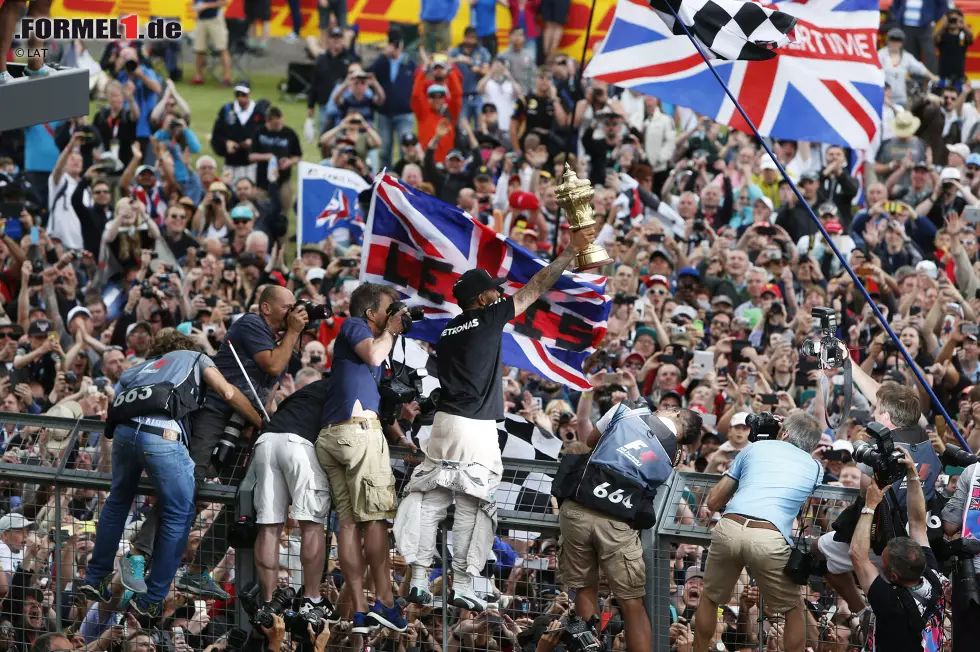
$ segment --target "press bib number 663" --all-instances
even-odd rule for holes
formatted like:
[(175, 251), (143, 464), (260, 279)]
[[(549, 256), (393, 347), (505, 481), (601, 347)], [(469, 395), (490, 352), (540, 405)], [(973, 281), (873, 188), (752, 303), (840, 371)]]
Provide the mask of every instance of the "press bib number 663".
[(625, 508), (632, 508), (631, 499), (632, 495), (625, 495), (622, 489), (617, 489), (611, 492), (609, 491), (610, 483), (603, 483), (594, 487), (593, 495), (601, 499), (605, 499), (615, 504), (622, 503)]
[(147, 400), (152, 394), (152, 388), (148, 386), (132, 389), (126, 392), (121, 392), (116, 397), (113, 404), (116, 408), (124, 403), (131, 403), (137, 400)]

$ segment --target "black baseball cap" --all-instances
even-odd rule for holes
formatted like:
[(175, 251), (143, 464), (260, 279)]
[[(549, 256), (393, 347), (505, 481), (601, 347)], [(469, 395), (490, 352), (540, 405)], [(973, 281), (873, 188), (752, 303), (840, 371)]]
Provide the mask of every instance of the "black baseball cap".
[(463, 273), (453, 286), (453, 295), (458, 303), (469, 301), (486, 291), (498, 287), (507, 281), (505, 278), (492, 278), (486, 270), (477, 268), (469, 270)]
[(418, 142), (418, 138), (413, 132), (407, 132), (401, 136), (401, 144), (404, 146), (415, 146)]

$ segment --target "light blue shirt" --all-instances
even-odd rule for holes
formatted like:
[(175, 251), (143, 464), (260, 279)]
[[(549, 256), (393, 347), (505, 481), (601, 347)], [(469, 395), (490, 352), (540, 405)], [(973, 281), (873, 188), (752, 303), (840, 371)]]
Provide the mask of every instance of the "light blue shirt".
[(60, 124), (60, 120), (46, 124), (31, 125), (25, 129), (25, 161), (24, 170), (36, 172), (52, 172), (61, 152), (55, 142), (54, 133)]
[(777, 527), (788, 543), (792, 544), (792, 525), (802, 506), (822, 478), (822, 467), (809, 454), (785, 441), (770, 440), (757, 442), (749, 445), (739, 453), (726, 474), (738, 482), (737, 490), (725, 509), (724, 514), (737, 514), (753, 519), (770, 521)]
[(397, 58), (388, 60), (389, 64), (389, 75), (390, 81), (393, 85), (397, 78), (400, 66), (401, 66), (404, 56), (404, 54), (400, 54)]

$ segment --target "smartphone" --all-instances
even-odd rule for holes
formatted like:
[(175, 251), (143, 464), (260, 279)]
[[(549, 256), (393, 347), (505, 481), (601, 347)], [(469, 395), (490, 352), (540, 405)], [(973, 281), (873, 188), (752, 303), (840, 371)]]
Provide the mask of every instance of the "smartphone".
[(742, 356), (742, 351), (747, 347), (751, 346), (751, 342), (748, 340), (736, 340), (732, 342), (732, 362), (740, 362), (746, 359)]
[(172, 638), (175, 649), (185, 645), (185, 640), (183, 630), (181, 627), (174, 627), (172, 630)]
[(653, 243), (660, 243), (664, 242), (664, 234), (660, 233), (661, 234), (647, 234), (646, 238), (648, 242)]
[(31, 244), (37, 245), (39, 242), (39, 227), (33, 226), (30, 230), (30, 234)]
[(623, 385), (623, 377), (622, 373), (615, 372), (617, 373), (609, 373), (605, 374), (603, 378), (606, 385)]
[(540, 410), (542, 407), (542, 400), (540, 397), (534, 396), (531, 400), (532, 409), (536, 410)]
[(537, 559), (526, 560), (524, 563), (524, 568), (531, 570), (548, 570), (549, 566), (549, 558), (539, 558)]
[(754, 393), (756, 385), (757, 375), (756, 373), (748, 373), (746, 379), (746, 383), (749, 389), (749, 391)]
[(976, 336), (980, 331), (980, 326), (974, 323), (965, 322), (961, 322), (960, 327), (961, 333), (965, 335), (971, 335)]
[[(921, 313), (922, 309), (921, 306), (912, 306), (909, 312), (909, 316), (915, 316)], [(978, 294), (980, 294), (980, 290), (978, 290)]]
[(693, 321), (692, 324), (693, 327), (699, 336), (703, 337), (704, 333), (704, 324), (702, 320), (698, 319)]
[(357, 267), (359, 264), (359, 260), (356, 258), (343, 258), (339, 261), (340, 267)]
[(702, 424), (705, 426), (713, 429), (717, 424), (717, 416), (714, 414), (708, 413), (702, 415)]
[(694, 378), (699, 379), (703, 378), (712, 372), (714, 356), (712, 352), (704, 351), (695, 351), (693, 354), (693, 361), (694, 365), (693, 374)]
[(760, 399), (763, 405), (778, 405), (778, 398), (776, 394), (761, 394)]
[(980, 207), (966, 207), (963, 212), (963, 219), (969, 224), (975, 224), (980, 223)]
[(856, 273), (859, 276), (866, 277), (872, 275), (873, 271), (871, 265), (863, 264), (857, 268)]

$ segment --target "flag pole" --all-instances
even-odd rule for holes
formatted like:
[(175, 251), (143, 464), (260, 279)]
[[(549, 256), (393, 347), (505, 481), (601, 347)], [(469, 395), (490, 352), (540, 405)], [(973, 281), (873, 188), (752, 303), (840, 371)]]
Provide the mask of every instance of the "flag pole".
[(925, 379), (911, 356), (879, 310), (877, 304), (837, 247), (805, 198), (738, 101), (714, 67), (698, 41), (678, 14), (673, 4), (674, 0), (668, 0), (662, 4), (667, 6), (674, 17), (677, 25), (681, 27), (733, 104), (767, 153), (775, 163), (780, 173), (789, 185), (801, 204), (807, 211), (828, 244), (864, 297), (874, 314), (909, 365), (919, 382), (929, 395), (934, 406), (942, 415), (947, 424), (965, 450), (970, 450), (967, 443), (943, 405)]
[[(580, 64), (576, 74), (576, 83), (574, 88), (581, 89), (586, 56), (589, 46), (589, 41), (591, 33), (591, 28), (594, 16), (597, 0), (592, 0), (589, 16), (586, 28), (585, 37), (580, 58)], [(557, 257), (562, 211), (560, 208), (556, 213), (552, 243), (552, 255)], [(575, 138), (569, 138), (565, 154), (566, 165), (575, 145), (578, 141), (577, 133)], [(575, 104), (573, 103), (571, 114), (572, 123), (574, 123)], [(575, 129), (573, 124), (571, 124), (572, 129)]]

